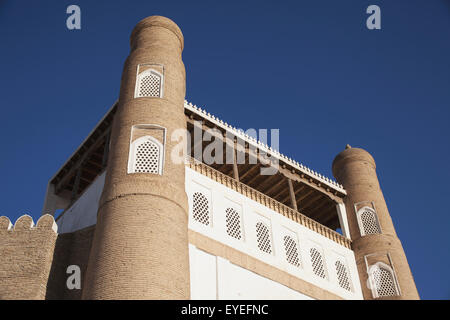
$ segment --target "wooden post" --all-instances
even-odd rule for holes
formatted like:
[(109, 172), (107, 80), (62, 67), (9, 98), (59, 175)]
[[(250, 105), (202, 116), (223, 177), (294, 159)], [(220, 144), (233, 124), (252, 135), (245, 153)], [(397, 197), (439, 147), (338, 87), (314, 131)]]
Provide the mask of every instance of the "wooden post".
[(239, 182), (239, 173), (237, 163), (237, 149), (236, 145), (237, 141), (235, 140), (233, 140), (233, 167), (234, 179)]
[(102, 163), (102, 168), (105, 168), (107, 164), (109, 152), (109, 148), (111, 133), (111, 129), (108, 129), (109, 132), (107, 134), (105, 138), (105, 144), (103, 156)]
[(74, 184), (72, 191), (72, 201), (76, 199), (78, 193), (81, 177), (82, 169), (82, 165), (83, 165), (82, 163), (78, 169), (77, 168)]
[(287, 177), (288, 182), (289, 190), (291, 201), (291, 206), (294, 210), (298, 211), (297, 206), (297, 204), (293, 187), (292, 180), (288, 178)]

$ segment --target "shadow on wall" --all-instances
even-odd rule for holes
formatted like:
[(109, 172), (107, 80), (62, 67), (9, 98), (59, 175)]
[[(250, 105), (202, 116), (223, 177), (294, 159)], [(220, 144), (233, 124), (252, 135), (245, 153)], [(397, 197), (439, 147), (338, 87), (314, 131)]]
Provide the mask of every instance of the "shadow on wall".
[(92, 239), (95, 229), (95, 225), (71, 233), (57, 234), (57, 226), (52, 215), (42, 215), (35, 226), (32, 217), (28, 215), (22, 215), (13, 225), (7, 217), (0, 217), (0, 299), (5, 300), (30, 299), (36, 300), (49, 299), (80, 299), (82, 290), (69, 290), (66, 284), (67, 278), (71, 275), (66, 273), (67, 267), (71, 265), (80, 266), (82, 276), (87, 267)]
[(61, 299), (68, 300), (76, 300), (81, 299), (82, 289), (75, 289), (69, 290), (67, 284), (67, 279), (71, 275), (67, 273), (67, 268), (72, 265), (75, 265), (79, 267), (81, 272), (81, 286), (83, 286), (83, 277), (85, 274), (87, 268), (92, 241), (95, 229), (95, 225), (70, 233), (59, 234), (55, 246), (53, 257), (53, 261), (49, 276), (49, 280), (47, 286), (46, 299), (49, 300)]

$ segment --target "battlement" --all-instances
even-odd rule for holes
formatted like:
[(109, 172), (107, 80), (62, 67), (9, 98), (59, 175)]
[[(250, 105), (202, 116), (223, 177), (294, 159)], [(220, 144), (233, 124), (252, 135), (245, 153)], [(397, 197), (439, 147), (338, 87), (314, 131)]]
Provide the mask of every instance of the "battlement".
[(47, 214), (42, 216), (35, 225), (32, 217), (28, 215), (23, 215), (17, 219), (13, 226), (9, 218), (4, 216), (0, 217), (0, 299), (44, 299), (46, 295), (48, 281), (54, 253), (55, 244), (58, 236), (56, 223), (53, 217)]
[(79, 266), (83, 273), (87, 266), (91, 243), (95, 227), (93, 226), (70, 233), (58, 234), (58, 228), (53, 216), (46, 214), (40, 217), (35, 225), (32, 217), (26, 214), (19, 217), (13, 225), (7, 216), (0, 216), (0, 300), (11, 299), (80, 299), (82, 290), (68, 290), (66, 283), (67, 276), (66, 271), (68, 266), (73, 265)]
[(9, 231), (10, 232), (17, 232), (31, 230), (42, 231), (46, 231), (51, 230), (55, 233), (57, 233), (57, 225), (53, 216), (49, 214), (46, 214), (40, 217), (35, 225), (32, 217), (26, 214), (24, 214), (17, 219), (14, 225), (13, 225), (8, 217), (4, 216), (0, 216), (0, 235), (4, 234)]

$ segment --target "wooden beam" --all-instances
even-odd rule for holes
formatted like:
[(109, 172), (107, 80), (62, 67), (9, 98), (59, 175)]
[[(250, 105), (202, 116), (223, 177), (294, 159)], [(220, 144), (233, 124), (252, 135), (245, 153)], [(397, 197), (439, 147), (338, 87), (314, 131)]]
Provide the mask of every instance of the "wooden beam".
[(262, 192), (265, 193), (264, 190), (265, 190), (272, 187), (274, 184), (274, 182), (278, 180), (279, 183), (280, 176), (276, 174), (273, 175), (267, 176), (266, 176), (267, 178), (260, 184)]
[(111, 135), (111, 127), (108, 131), (108, 133), (106, 136), (105, 146), (104, 149), (102, 161), (102, 167), (105, 168), (107, 164), (109, 153), (109, 147)]
[(291, 203), (291, 207), (295, 210), (297, 211), (297, 205), (295, 197), (295, 195), (293, 187), (292, 181), (291, 179), (287, 179), (288, 183), (289, 190)]
[(280, 166), (279, 171), (288, 178), (290, 178), (294, 181), (296, 181), (304, 184), (318, 191), (328, 197), (332, 200), (336, 202), (341, 201), (342, 203), (342, 199), (338, 197), (340, 196), (335, 195), (331, 192), (326, 191), (326, 188), (324, 188), (320, 185), (316, 185), (313, 181), (314, 180), (313, 178), (309, 178), (304, 174), (299, 174), (290, 170), (287, 169)]
[(236, 145), (236, 141), (234, 141), (233, 144), (233, 176), (235, 180), (239, 182), (239, 172), (237, 162)]
[[(246, 153), (247, 157), (246, 157), (249, 164), (252, 164), (257, 165), (255, 164), (261, 165), (261, 163), (259, 160), (258, 154), (258, 150), (256, 147), (256, 149), (252, 146), (250, 149), (250, 144), (249, 146), (246, 142), (244, 152)], [(255, 162), (257, 163), (250, 163), (250, 159), (252, 158), (257, 161)]]
[(299, 208), (303, 208), (302, 207), (299, 203), (299, 201), (301, 205), (301, 201), (310, 195), (314, 192), (314, 189), (311, 189), (306, 192), (306, 193), (299, 197), (297, 197), (297, 203)]
[(277, 188), (282, 184), (284, 183), (285, 179), (286, 178), (278, 173), (277, 174), (272, 176), (276, 177), (281, 179), (276, 183), (271, 185), (267, 188), (267, 189), (263, 191), (263, 193), (270, 196), (270, 193)]
[(86, 165), (82, 165), (84, 166), (81, 166), (83, 172), (82, 176), (82, 180), (84, 178), (90, 180), (88, 179), (93, 180), (97, 177), (100, 172), (101, 171), (96, 172), (98, 171), (92, 172), (94, 171), (88, 171), (88, 168), (87, 170)]
[(97, 168), (97, 170), (101, 171), (103, 168), (101, 164), (99, 163), (93, 162), (95, 161), (90, 161), (90, 158), (89, 160), (85, 160), (87, 161), (83, 164), (85, 165), (87, 164), (92, 166), (93, 167)]
[(83, 171), (84, 171), (94, 176), (97, 176), (100, 172), (102, 170), (96, 170), (92, 168), (90, 168), (86, 165), (83, 166)]
[(80, 183), (82, 171), (81, 167), (82, 166), (78, 167), (75, 178), (74, 187), (73, 185), (71, 200), (72, 198), (72, 201), (77, 197)]
[(334, 215), (330, 212), (329, 211), (329, 215), (324, 219), (319, 220), (321, 221), (320, 223), (334, 230), (336, 229), (336, 226), (340, 227), (339, 220), (337, 216), (338, 215)]
[[(290, 199), (291, 198), (290, 193), (287, 196), (281, 200), (280, 202), (284, 202), (283, 203)], [(296, 198), (298, 193), (299, 193), (301, 189), (299, 190), (298, 190), (294, 192), (295, 198)], [(297, 204), (296, 208), (297, 206), (297, 212), (298, 210), (298, 206), (299, 208), (298, 202), (300, 202), (296, 199), (296, 204)]]
[(256, 170), (259, 170), (260, 166), (259, 162), (258, 164), (253, 165), (251, 168), (240, 177), (241, 181), (243, 181), (245, 177), (251, 173)]
[(256, 175), (249, 180), (246, 184), (250, 186), (251, 186), (251, 185), (254, 181), (260, 177), (262, 176), (258, 173)]
[(335, 207), (330, 207), (330, 208), (323, 211), (322, 212), (321, 214), (317, 216), (318, 219), (323, 220), (326, 222), (328, 221), (334, 216), (338, 217), (337, 212)]
[[(91, 153), (91, 158), (99, 162), (102, 162), (103, 158), (103, 152), (104, 148), (103, 147), (101, 151), (101, 144), (98, 148)], [(105, 139), (103, 140), (106, 140), (106, 136)]]
[[(196, 156), (195, 151), (197, 148), (200, 143), (201, 152), (200, 157), (201, 155), (201, 159), (197, 159), (199, 161), (203, 162), (203, 121), (201, 121), (202, 127), (200, 127), (196, 124), (198, 124), (198, 121), (192, 121), (191, 123), (193, 127), (193, 129), (191, 135), (191, 142), (192, 140), (190, 153), (191, 157), (192, 157), (196, 159), (195, 157)], [(196, 128), (201, 130), (201, 136), (199, 140), (195, 140), (195, 138), (196, 138), (194, 133), (196, 130)]]
[[(223, 163), (224, 164), (215, 164), (216, 166), (216, 170), (220, 171), (221, 172), (226, 174), (223, 170), (223, 168), (226, 168), (227, 164)], [(211, 166), (213, 165), (208, 165)]]
[(58, 183), (56, 184), (55, 193), (58, 194), (62, 187), (73, 175), (90, 155), (103, 141), (102, 139), (107, 133), (107, 131), (104, 131), (99, 137), (84, 153), (81, 157), (72, 167)]
[(335, 217), (334, 219), (329, 221), (330, 222), (327, 222), (328, 227), (334, 230), (337, 230), (335, 229), (339, 228), (343, 231), (340, 225), (339, 219)]
[(88, 184), (92, 183), (94, 179), (84, 178), (86, 177), (81, 176), (80, 178), (80, 182), (86, 182), (84, 183)]
[(329, 209), (330, 203), (328, 201), (324, 201), (324, 202), (315, 208), (311, 211), (310, 212), (311, 216), (316, 216), (316, 213), (319, 212), (318, 218), (322, 214), (324, 210), (328, 211)]
[(308, 201), (302, 203), (301, 210), (303, 211), (316, 202), (321, 198), (322, 198), (323, 194), (320, 193), (316, 195), (311, 197)]
[[(281, 195), (286, 192), (287, 189), (285, 188), (281, 188), (281, 189), (278, 193), (273, 196), (274, 199), (276, 199)], [(284, 200), (284, 201), (280, 201), (278, 202), (282, 202), (286, 201), (287, 200), (287, 196)]]
[(298, 194), (305, 189), (305, 186), (300, 184), (300, 187), (296, 189), (295, 190), (295, 186), (294, 188), (296, 198)]
[[(281, 167), (279, 168), (280, 172), (288, 178), (290, 178), (294, 181), (300, 182), (309, 186), (324, 194), (332, 200), (336, 202), (342, 203), (342, 199), (344, 196), (343, 192), (338, 191), (324, 183), (321, 182), (315, 177), (306, 173), (300, 172), (292, 167), (290, 164), (286, 163), (283, 169)], [(254, 152), (258, 147), (253, 145), (251, 149), (248, 145), (248, 142), (245, 142), (245, 151), (241, 148), (238, 152), (244, 152), (246, 156), (246, 163), (249, 163), (248, 158), (252, 157), (256, 158), (257, 164), (261, 164), (258, 158), (258, 154)], [(214, 127), (214, 124), (205, 119), (201, 118), (203, 122), (202, 128), (208, 129)], [(192, 125), (195, 121), (189, 117), (191, 114), (186, 114), (186, 119), (188, 123)], [(242, 182), (246, 175), (250, 174), (248, 171), (241, 175), (240, 179)], [(224, 135), (228, 130), (218, 127), (217, 129), (221, 131)], [(282, 159), (281, 163), (285, 163)]]
[[(278, 201), (282, 203), (284, 204), (289, 200), (290, 202), (291, 197), (289, 191), (288, 194), (283, 198)], [(288, 188), (284, 190), (284, 191), (288, 190)]]

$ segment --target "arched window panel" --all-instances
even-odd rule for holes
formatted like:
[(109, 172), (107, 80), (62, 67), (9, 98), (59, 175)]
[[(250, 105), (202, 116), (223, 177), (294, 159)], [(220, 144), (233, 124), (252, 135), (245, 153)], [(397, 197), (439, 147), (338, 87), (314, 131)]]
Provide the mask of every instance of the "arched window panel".
[(158, 140), (151, 136), (144, 136), (137, 139), (131, 143), (128, 167), (128, 173), (142, 173), (157, 174), (161, 175), (163, 170), (163, 157), (164, 153), (163, 146)]
[(226, 231), (228, 235), (229, 236), (238, 240), (242, 240), (243, 239), (243, 235), (242, 218), (240, 212), (234, 208), (230, 207), (227, 207), (225, 211), (226, 223)]
[(347, 264), (342, 260), (336, 260), (335, 263), (335, 268), (339, 286), (344, 289), (348, 291), (352, 291), (352, 287), (348, 269)]
[(257, 245), (260, 251), (270, 254), (272, 254), (273, 251), (272, 246), (272, 237), (270, 229), (264, 222), (258, 221), (255, 226), (256, 227), (256, 231)]
[(195, 221), (206, 226), (211, 226), (211, 210), (210, 203), (207, 197), (204, 193), (198, 191), (193, 193), (192, 198), (192, 216)]
[(399, 290), (395, 275), (393, 269), (389, 266), (381, 262), (379, 262), (369, 267), (369, 280), (371, 285), (372, 291), (374, 298), (382, 297), (395, 296), (399, 296)]
[(381, 229), (377, 215), (374, 209), (373, 209), (369, 207), (364, 207), (360, 209), (359, 209), (357, 213), (357, 217), (358, 223), (360, 230), (361, 236), (363, 236), (373, 234), (381, 234)]
[(163, 73), (163, 69), (161, 66), (153, 65), (139, 65), (138, 68), (135, 91), (135, 98), (142, 97), (153, 97), (162, 98), (163, 96), (164, 77)]
[(290, 235), (285, 235), (283, 238), (283, 243), (285, 251), (285, 257), (287, 262), (292, 265), (296, 267), (300, 267), (301, 265), (300, 254), (297, 240), (294, 236)]
[(325, 279), (327, 279), (327, 275), (325, 267), (325, 263), (323, 255), (319, 249), (311, 246), (310, 250), (310, 254), (311, 264), (313, 271), (314, 274), (319, 277)]

